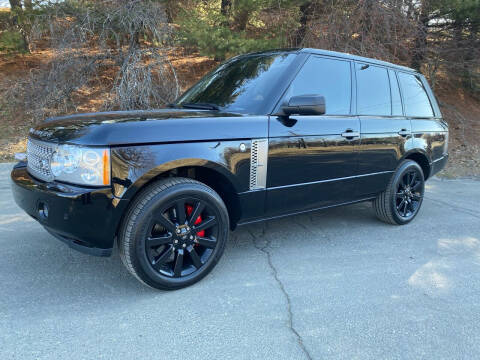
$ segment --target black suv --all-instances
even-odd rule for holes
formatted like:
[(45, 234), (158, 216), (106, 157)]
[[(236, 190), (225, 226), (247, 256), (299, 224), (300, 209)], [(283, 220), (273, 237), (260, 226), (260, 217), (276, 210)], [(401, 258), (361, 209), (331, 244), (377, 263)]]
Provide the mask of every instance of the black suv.
[(308, 211), (363, 201), (371, 201), (378, 217), (385, 222), (402, 225), (411, 221), (419, 212), (424, 193), (424, 181), (443, 168), (447, 160), (448, 126), (443, 120), (433, 93), (422, 75), (409, 68), (357, 56), (313, 49), (270, 51), (239, 56), (231, 59), (203, 78), (166, 109), (147, 111), (126, 111), (80, 114), (50, 119), (30, 131), (26, 161), (16, 165), (12, 172), (14, 198), (19, 206), (43, 225), (47, 231), (72, 247), (87, 253), (102, 256), (110, 256), (115, 238), (122, 259), (129, 271), (145, 284), (162, 289), (176, 289), (193, 284), (211, 271), (223, 253), (229, 232), (241, 225)]

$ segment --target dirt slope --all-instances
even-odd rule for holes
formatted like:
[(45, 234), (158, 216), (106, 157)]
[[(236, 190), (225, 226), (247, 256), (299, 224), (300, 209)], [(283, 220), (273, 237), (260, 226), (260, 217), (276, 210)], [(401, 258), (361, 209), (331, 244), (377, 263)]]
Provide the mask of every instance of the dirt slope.
[[(441, 175), (448, 177), (480, 177), (480, 102), (460, 89), (451, 86), (446, 88), (437, 89), (436, 93), (444, 116), (450, 127), (449, 151), (451, 158), (447, 167)], [(32, 123), (28, 116), (21, 109), (14, 112), (2, 100), (8, 90), (12, 88), (18, 80), (25, 77), (28, 73), (49, 62), (53, 55), (50, 50), (40, 49), (31, 54), (14, 56), (0, 56), (0, 161), (12, 161), (14, 153), (24, 151), (26, 143), (25, 137)], [(214, 67), (217, 63), (211, 59), (193, 54), (187, 54), (180, 51), (171, 55), (172, 64), (176, 68), (183, 91), (191, 85)], [(102, 103), (102, 94), (94, 89), (88, 89), (88, 91), (79, 91), (77, 100), (79, 112), (97, 111)]]

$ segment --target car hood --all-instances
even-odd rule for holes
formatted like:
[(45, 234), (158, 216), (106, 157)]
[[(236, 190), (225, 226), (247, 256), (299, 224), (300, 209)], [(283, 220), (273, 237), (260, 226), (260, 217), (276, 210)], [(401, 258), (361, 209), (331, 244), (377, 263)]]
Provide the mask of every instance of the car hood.
[(162, 110), (138, 111), (119, 111), (77, 114), (47, 119), (44, 123), (30, 130), (30, 137), (45, 141), (97, 146), (110, 145), (141, 144), (170, 142), (248, 138), (266, 136), (268, 123), (266, 116), (251, 116), (235, 113), (228, 113), (216, 111), (204, 110), (166, 109)]

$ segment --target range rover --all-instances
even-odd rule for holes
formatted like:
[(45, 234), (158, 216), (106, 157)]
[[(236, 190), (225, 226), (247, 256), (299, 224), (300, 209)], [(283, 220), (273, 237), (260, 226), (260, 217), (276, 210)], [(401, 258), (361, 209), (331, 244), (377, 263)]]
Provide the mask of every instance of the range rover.
[(363, 57), (315, 49), (293, 49), (247, 54), (232, 58), (207, 75), (165, 109), (77, 114), (49, 119), (29, 132), (26, 160), (15, 165), (11, 173), (13, 194), (18, 205), (39, 222), (51, 234), (75, 249), (97, 256), (110, 256), (115, 243), (126, 268), (143, 283), (158, 289), (177, 289), (197, 282), (210, 272), (222, 255), (230, 231), (242, 225), (305, 212), (364, 201), (371, 202), (379, 220), (396, 225), (405, 225), (415, 218), (421, 206), (425, 189), (425, 181), (444, 167), (448, 158), (448, 126), (443, 120), (436, 100), (424, 76), (409, 68)]

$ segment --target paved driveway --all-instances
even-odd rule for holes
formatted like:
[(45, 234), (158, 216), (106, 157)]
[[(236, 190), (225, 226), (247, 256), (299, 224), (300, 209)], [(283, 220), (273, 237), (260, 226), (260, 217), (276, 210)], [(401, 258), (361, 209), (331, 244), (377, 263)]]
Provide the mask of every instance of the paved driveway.
[(361, 204), (279, 220), (240, 229), (233, 233), (222, 260), (210, 275), (197, 285), (176, 292), (159, 292), (141, 285), (123, 267), (116, 253), (110, 258), (95, 258), (73, 251), (48, 234), (12, 202), (8, 176), (11, 165), (0, 165), (0, 359), (374, 359), (472, 359), (480, 356), (480, 182), (468, 180), (442, 181), (434, 179), (428, 182), (426, 198), (421, 213), (412, 224), (402, 227), (387, 225), (377, 221), (369, 204)]

